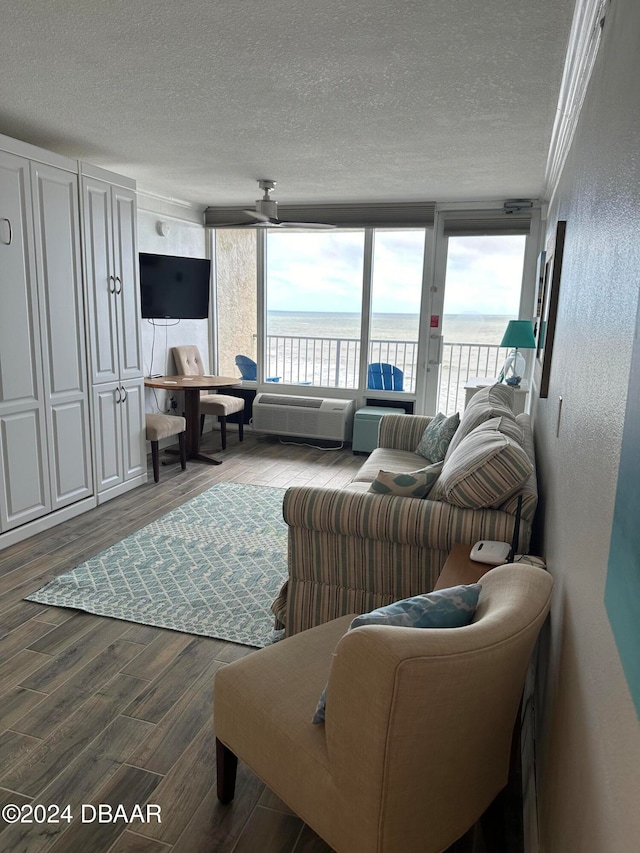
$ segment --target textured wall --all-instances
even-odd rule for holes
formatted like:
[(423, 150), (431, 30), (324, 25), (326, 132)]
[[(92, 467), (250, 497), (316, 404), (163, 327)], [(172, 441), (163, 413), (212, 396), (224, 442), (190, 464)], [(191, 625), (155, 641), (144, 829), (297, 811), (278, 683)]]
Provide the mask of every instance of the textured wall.
[[(639, 71), (640, 4), (635, 0), (617, 0), (608, 9), (601, 48), (570, 154), (550, 210), (550, 226), (560, 217), (568, 223), (549, 399), (537, 401), (534, 413), (544, 505), (543, 546), (556, 586), (549, 639), (549, 667), (542, 723), (544, 731), (539, 787), (542, 849), (547, 853), (622, 853), (639, 849), (640, 830), (640, 728), (620, 662), (603, 602), (632, 345), (636, 327), (640, 273), (640, 88), (637, 84)], [(559, 394), (564, 398), (560, 434), (556, 436)]]
[(257, 234), (256, 230), (217, 230), (216, 235), (217, 297), (218, 320), (217, 324), (219, 368), (220, 375), (239, 376), (234, 357), (240, 353), (256, 360), (257, 350), (257, 272), (256, 268)]

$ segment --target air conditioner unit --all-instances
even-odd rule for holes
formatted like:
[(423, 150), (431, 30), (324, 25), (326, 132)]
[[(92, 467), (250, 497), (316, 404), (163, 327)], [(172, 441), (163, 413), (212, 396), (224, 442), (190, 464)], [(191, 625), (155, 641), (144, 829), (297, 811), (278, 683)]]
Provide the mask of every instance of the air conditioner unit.
[(281, 394), (258, 393), (253, 403), (253, 417), (252, 424), (255, 431), (272, 434), (342, 441), (351, 441), (354, 406), (354, 400), (293, 396)]

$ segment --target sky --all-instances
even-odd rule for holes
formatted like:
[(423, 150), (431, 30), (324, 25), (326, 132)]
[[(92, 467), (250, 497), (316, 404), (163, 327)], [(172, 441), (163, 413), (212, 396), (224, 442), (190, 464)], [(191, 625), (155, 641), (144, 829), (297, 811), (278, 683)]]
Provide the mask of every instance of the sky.
[[(347, 312), (358, 313), (361, 309), (364, 239), (363, 231), (293, 232), (269, 232), (267, 250), (268, 310), (279, 311)], [(499, 314), (518, 316), (525, 237), (521, 236), (495, 237), (450, 237), (445, 295), (445, 314)], [(420, 230), (400, 231), (378, 230), (374, 250), (372, 309), (374, 313), (404, 313), (415, 314), (419, 313), (424, 247), (424, 232)]]

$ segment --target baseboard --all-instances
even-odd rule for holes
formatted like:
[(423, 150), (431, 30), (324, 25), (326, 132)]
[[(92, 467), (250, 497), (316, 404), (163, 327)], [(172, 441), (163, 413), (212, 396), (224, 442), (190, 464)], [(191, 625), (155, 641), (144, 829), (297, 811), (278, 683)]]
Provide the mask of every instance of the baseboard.
[(145, 473), (118, 485), (97, 495), (97, 500), (98, 506), (141, 485), (145, 484), (148, 479), (146, 471)]
[(32, 521), (15, 528), (0, 535), (0, 550), (8, 547), (42, 532), (92, 509), (97, 506), (97, 499), (94, 495)]

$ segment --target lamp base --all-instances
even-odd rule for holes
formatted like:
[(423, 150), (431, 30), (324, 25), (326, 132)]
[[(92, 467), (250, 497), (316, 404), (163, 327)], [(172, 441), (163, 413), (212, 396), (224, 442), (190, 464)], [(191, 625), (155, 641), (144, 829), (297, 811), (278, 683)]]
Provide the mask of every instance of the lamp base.
[(513, 349), (509, 354), (504, 362), (500, 376), (500, 381), (503, 381), (513, 387), (518, 387), (524, 374), (526, 367), (526, 363), (524, 357), (519, 353), (517, 349)]

